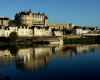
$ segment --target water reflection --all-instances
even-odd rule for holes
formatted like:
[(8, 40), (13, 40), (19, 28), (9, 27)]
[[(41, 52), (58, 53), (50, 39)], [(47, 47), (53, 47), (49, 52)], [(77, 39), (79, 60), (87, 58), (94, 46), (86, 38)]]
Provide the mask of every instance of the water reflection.
[[(80, 45), (64, 45), (52, 46), (46, 45), (48, 46), (32, 47), (22, 48), (18, 48), (18, 46), (13, 46), (15, 45), (10, 46), (10, 48), (7, 48), (0, 50), (0, 67), (10, 66), (13, 62), (15, 62), (16, 68), (23, 71), (32, 71), (34, 69), (39, 69), (46, 68), (49, 63), (50, 57), (66, 56), (75, 56), (76, 54), (83, 53), (87, 53), (89, 51), (98, 51), (96, 50), (100, 49), (100, 45), (96, 44), (88, 45), (84, 45), (78, 44)], [(14, 55), (15, 54), (17, 55)]]
[(46, 67), (46, 66), (49, 62), (49, 53), (50, 55), (49, 49), (51, 48), (22, 48), (24, 49), (19, 49), (19, 52), (17, 53), (16, 66), (18, 69), (22, 69), (24, 72), (24, 70), (28, 71), (32, 71), (34, 69)]

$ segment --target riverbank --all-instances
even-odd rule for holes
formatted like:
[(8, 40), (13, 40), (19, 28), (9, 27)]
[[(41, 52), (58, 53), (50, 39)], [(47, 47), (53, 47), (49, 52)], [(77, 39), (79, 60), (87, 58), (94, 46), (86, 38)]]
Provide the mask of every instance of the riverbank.
[(95, 40), (92, 38), (68, 38), (70, 39), (65, 39), (63, 40), (64, 44), (78, 44), (76, 43), (88, 44), (95, 43)]
[[(14, 44), (27, 45), (40, 44), (49, 44), (50, 43), (49, 40), (56, 40), (59, 38), (55, 37), (36, 37), (32, 38), (26, 37), (19, 37), (16, 43), (12, 43)], [(97, 38), (67, 38), (65, 39), (64, 37), (63, 42), (63, 44), (78, 44), (79, 43), (86, 44), (99, 43), (99, 37), (95, 37)], [(8, 39), (4, 37), (0, 37), (0, 45), (8, 45), (9, 43), (8, 44)]]

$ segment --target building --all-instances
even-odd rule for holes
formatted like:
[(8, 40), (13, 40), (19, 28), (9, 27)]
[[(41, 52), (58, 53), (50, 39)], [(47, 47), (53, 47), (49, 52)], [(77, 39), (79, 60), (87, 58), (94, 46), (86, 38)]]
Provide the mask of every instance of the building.
[(28, 36), (33, 35), (33, 29), (29, 29), (29, 27), (25, 26), (7, 26), (9, 27), (0, 26), (0, 37), (9, 37), (10, 33), (13, 32), (17, 32), (18, 36), (21, 37), (30, 37)]
[(3, 17), (1, 17), (0, 20), (0, 25), (3, 26), (8, 26), (9, 18)]
[(62, 36), (63, 35), (62, 31), (58, 30), (55, 30), (54, 32), (54, 36)]
[(73, 34), (77, 35), (81, 35), (82, 33), (82, 28), (78, 26), (73, 26), (75, 27), (71, 30)]
[(43, 11), (43, 14), (40, 14), (40, 12), (36, 13), (32, 13), (30, 9), (29, 12), (27, 11), (22, 12), (24, 11), (20, 12), (19, 13), (19, 14), (16, 13), (15, 17), (15, 21), (17, 25), (24, 24), (25, 24), (30, 27), (33, 26), (38, 26), (39, 25), (44, 26), (45, 24), (45, 19), (48, 19), (46, 15), (45, 15)]
[[(70, 31), (74, 26), (74, 24), (73, 23), (69, 24), (59, 24), (49, 23), (49, 19), (48, 18), (43, 11), (43, 14), (39, 13), (41, 12), (36, 13), (32, 13), (30, 9), (28, 13), (28, 11), (24, 11), (23, 13), (23, 11), (18, 13), (18, 15), (16, 12), (15, 19), (16, 20), (10, 21), (9, 22), (9, 18), (3, 17), (5, 18), (0, 18), (0, 36), (8, 37), (10, 33), (15, 31), (16, 32), (18, 33), (18, 36), (23, 37), (29, 37), (30, 35), (33, 36), (33, 35), (36, 36), (52, 36), (54, 34), (56, 36), (61, 36), (66, 33), (64, 32), (69, 29)], [(59, 29), (59, 31), (54, 31), (51, 29)], [(33, 28), (31, 27), (36, 26)]]
[(34, 30), (34, 36), (52, 36), (52, 29), (49, 27), (35, 27)]
[(28, 11), (24, 11), (23, 13), (23, 11), (18, 13), (19, 14), (16, 13), (15, 17), (15, 21), (17, 25), (24, 24), (25, 24), (30, 27), (33, 26), (37, 26), (46, 27), (50, 26), (51, 28), (60, 29), (60, 30), (65, 29), (63, 30), (67, 29), (71, 29), (70, 30), (74, 27), (74, 24), (73, 23), (69, 24), (58, 24), (60, 23), (57, 24), (53, 23), (49, 23), (49, 19), (48, 18), (44, 13), (43, 11), (43, 14), (40, 14), (40, 12), (36, 13), (32, 13), (30, 9), (28, 13)]
[(92, 31), (87, 27), (83, 27), (82, 31), (83, 35), (84, 33), (88, 33)]

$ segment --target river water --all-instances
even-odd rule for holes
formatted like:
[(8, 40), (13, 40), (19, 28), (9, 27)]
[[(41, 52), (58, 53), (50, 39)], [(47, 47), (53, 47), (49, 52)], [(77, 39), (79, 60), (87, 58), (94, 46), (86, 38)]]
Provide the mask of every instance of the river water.
[(9, 48), (2, 46), (4, 47), (0, 47), (1, 48), (0, 51), (0, 79), (6, 77), (6, 74), (12, 80), (100, 80), (100, 46), (99, 44), (95, 44), (83, 45), (79, 44), (75, 45), (76, 44), (72, 44), (70, 45), (41, 45), (30, 47), (19, 47), (13, 46)]

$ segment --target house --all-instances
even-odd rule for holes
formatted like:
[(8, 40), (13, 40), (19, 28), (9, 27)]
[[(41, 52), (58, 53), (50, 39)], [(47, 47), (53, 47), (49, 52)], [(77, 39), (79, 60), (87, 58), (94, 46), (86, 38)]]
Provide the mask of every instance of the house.
[(43, 27), (37, 26), (39, 27), (35, 27), (34, 30), (34, 36), (52, 36), (52, 29), (49, 27)]
[(83, 35), (84, 33), (88, 33), (92, 31), (87, 27), (83, 27), (82, 30)]
[(33, 29), (29, 29), (29, 27), (25, 26), (18, 26), (12, 25), (14, 26), (3, 27), (5, 26), (0, 26), (0, 37), (9, 37), (10, 33), (15, 31), (16, 33), (17, 31), (18, 36), (21, 37), (26, 37), (24, 36), (29, 37), (31, 35), (33, 35)]
[(62, 31), (58, 29), (54, 29), (52, 32), (54, 33), (54, 36), (62, 36), (63, 35), (63, 31)]
[(75, 27), (71, 30), (73, 34), (77, 35), (81, 35), (82, 33), (82, 28), (78, 26), (73, 26)]

